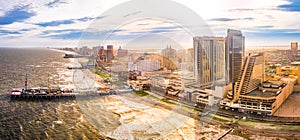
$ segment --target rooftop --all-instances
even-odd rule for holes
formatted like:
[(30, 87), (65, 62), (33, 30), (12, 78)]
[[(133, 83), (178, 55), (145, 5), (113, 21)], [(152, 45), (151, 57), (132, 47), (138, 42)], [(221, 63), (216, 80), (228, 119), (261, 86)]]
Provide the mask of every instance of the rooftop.
[(272, 88), (277, 89), (281, 87), (282, 89), (285, 85), (283, 81), (266, 81), (262, 83), (262, 87), (267, 88)]
[(246, 96), (257, 97), (268, 98), (272, 97), (276, 97), (276, 92), (270, 92), (268, 91), (264, 92), (260, 90), (256, 89), (258, 90), (255, 90), (245, 95)]
[(290, 64), (293, 66), (299, 66), (300, 65), (300, 61), (295, 61)]

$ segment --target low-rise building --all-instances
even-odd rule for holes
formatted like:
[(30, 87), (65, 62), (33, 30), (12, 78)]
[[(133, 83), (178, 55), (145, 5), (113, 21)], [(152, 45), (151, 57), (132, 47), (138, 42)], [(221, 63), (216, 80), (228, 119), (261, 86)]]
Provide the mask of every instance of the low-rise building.
[(160, 68), (160, 62), (157, 60), (139, 60), (134, 62), (130, 62), (129, 61), (128, 66), (129, 71), (136, 71), (147, 72), (158, 71)]

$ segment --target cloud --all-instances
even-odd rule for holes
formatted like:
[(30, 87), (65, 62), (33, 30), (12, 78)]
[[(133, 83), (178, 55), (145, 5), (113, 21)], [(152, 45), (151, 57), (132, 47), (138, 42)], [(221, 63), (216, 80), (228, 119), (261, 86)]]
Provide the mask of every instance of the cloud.
[(286, 4), (278, 6), (278, 8), (288, 11), (296, 12), (300, 12), (300, 1), (298, 0), (289, 0), (289, 4)]
[(13, 34), (22, 34), (20, 32), (16, 31), (0, 30), (0, 36), (8, 35)]
[(275, 26), (271, 25), (266, 25), (268, 26), (254, 26), (254, 28), (273, 28)]
[(154, 30), (142, 31), (134, 32), (130, 32), (130, 34), (140, 35), (144, 34), (148, 34), (155, 33), (153, 34), (158, 33), (167, 33), (175, 31), (174, 30), (160, 29), (156, 29), (158, 30)]
[(167, 30), (180, 29), (183, 27), (181, 26), (164, 26), (166, 27), (161, 27), (149, 28), (152, 30)]
[(265, 45), (269, 46), (272, 45), (288, 45), (290, 42), (295, 41), (299, 41), (300, 31), (299, 29), (251, 29), (249, 30), (244, 30), (244, 32), (243, 32), (246, 38), (246, 42), (247, 41), (252, 43), (247, 43), (252, 45), (254, 44)]
[(115, 33), (124, 31), (126, 30), (111, 30), (93, 31), (85, 31), (74, 29), (69, 29), (65, 30), (51, 30), (43, 31), (43, 33), (39, 36), (43, 38), (60, 39), (80, 39), (82, 36), (82, 39), (88, 40), (95, 39), (104, 39), (107, 37), (115, 36), (113, 37), (120, 36), (115, 34)]
[(141, 23), (139, 24), (136, 25), (142, 26), (149, 25), (149, 23)]
[(0, 30), (16, 31), (18, 31), (22, 33), (25, 32), (30, 31), (28, 32), (35, 31), (38, 29), (39, 29), (40, 26), (28, 23), (22, 22), (15, 22), (11, 24), (1, 25), (0, 26)]
[(22, 31), (22, 32), (34, 30), (37, 28), (27, 28), (25, 29), (21, 29), (18, 31)]
[(102, 19), (108, 16), (98, 16), (94, 19)]
[(80, 31), (82, 30), (72, 29), (66, 29), (64, 30), (49, 30), (43, 31), (43, 35), (54, 33), (60, 33), (69, 32), (76, 31)]
[(13, 9), (9, 11), (5, 12), (6, 13), (2, 16), (0, 16), (0, 25), (4, 25), (11, 24), (15, 22), (20, 22), (30, 18), (31, 17), (37, 15), (33, 12), (30, 12), (29, 9), (29, 5), (25, 5), (27, 6), (22, 6), (16, 7)]
[(212, 21), (221, 21), (225, 22), (230, 21), (243, 20), (252, 20), (255, 18), (248, 17), (246, 18), (216, 18), (209, 20)]
[(74, 19), (60, 20), (47, 22), (39, 23), (35, 24), (43, 27), (54, 26), (58, 26), (64, 24), (72, 24), (76, 22), (84, 22), (89, 21), (95, 19), (91, 17), (82, 17), (84, 18)]
[(241, 18), (237, 20), (254, 20), (254, 18), (250, 17), (246, 17), (248, 18)]
[[(58, 45), (60, 43), (64, 46), (65, 42), (75, 42), (76, 39), (81, 39), (81, 34), (84, 39), (95, 39), (97, 44), (100, 42), (96, 39), (104, 39), (109, 35), (108, 40), (116, 41), (123, 40), (130, 40), (142, 35), (149, 34), (168, 36), (179, 36), (178, 40), (182, 38), (180, 33), (184, 34), (181, 28), (172, 26), (176, 25), (166, 21), (154, 21), (150, 18), (142, 21), (138, 21), (129, 25), (119, 26), (121, 30), (107, 29), (92, 30), (84, 32), (86, 28), (89, 28), (93, 20), (105, 18), (110, 14), (105, 14), (106, 16), (98, 16), (102, 13), (126, 0), (115, 1), (95, 0), (87, 0), (83, 2), (80, 0), (74, 0), (70, 1), (64, 0), (12, 0), (0, 2), (0, 28), (1, 40), (0, 44), (7, 42), (21, 46), (23, 45), (23, 41), (27, 41), (27, 46), (38, 46), (34, 44), (46, 43)], [(212, 0), (205, 2), (194, 0), (190, 1), (180, 0), (173, 0), (184, 5), (193, 10), (207, 22), (216, 35), (225, 37), (227, 28), (232, 28), (239, 29), (246, 33), (246, 40), (250, 40), (254, 44), (260, 44), (267, 40), (271, 44), (286, 44), (289, 38), (294, 39), (298, 35), (300, 27), (299, 21), (300, 15), (295, 12), (300, 6), (298, 0), (253, 0), (249, 1), (229, 0), (224, 1), (216, 0)], [(129, 16), (132, 14), (139, 14), (139, 12), (127, 13), (125, 11), (124, 15)], [(19, 37), (18, 39), (10, 40), (5, 37)], [(191, 40), (187, 46), (193, 46)], [(96, 27), (105, 26), (97, 23)], [(284, 36), (281, 39), (280, 35)], [(294, 40), (299, 42), (299, 35), (298, 40)]]
[(238, 9), (233, 9), (227, 10), (231, 12), (231, 11), (235, 11), (233, 12), (237, 11), (239, 12), (240, 11), (253, 11), (258, 9), (243, 8), (236, 8)]
[[(270, 30), (268, 31), (252, 32), (244, 32), (244, 33), (246, 37), (247, 38), (251, 38), (260, 39), (258, 38), (265, 39), (272, 39), (270, 38), (277, 39), (291, 39), (291, 40), (299, 38), (300, 34), (300, 31), (296, 32), (297, 31), (285, 30)], [(288, 43), (290, 42), (285, 42)], [(273, 45), (272, 43), (271, 45)]]
[(72, 20), (57, 20), (59, 21), (55, 21), (40, 23), (35, 24), (41, 26), (43, 27), (52, 26), (58, 26), (62, 24), (71, 24), (75, 22)]
[(54, 0), (44, 5), (48, 6), (46, 7), (52, 8), (57, 6), (61, 4), (65, 4), (68, 3), (60, 0)]
[(38, 36), (43, 38), (58, 39), (79, 39), (82, 33), (82, 30), (72, 29), (67, 29), (65, 30), (47, 30), (42, 32), (42, 33)]
[(80, 38), (82, 34), (82, 32), (80, 31), (74, 31), (76, 32), (64, 33), (59, 33), (61, 34), (47, 36), (47, 38), (56, 39), (65, 39), (69, 40), (72, 39), (70, 40), (76, 39), (76, 40)]
[[(84, 18), (77, 19), (78, 21), (83, 21), (84, 23), (85, 21), (89, 21), (95, 19), (95, 18), (92, 18), (92, 17), (84, 17)], [(101, 17), (99, 17), (99, 19), (101, 19)], [(103, 17), (102, 17), (103, 18)], [(98, 18), (97, 18), (98, 19)]]
[(173, 30), (154, 30), (150, 31), (150, 33), (162, 33), (173, 32)]
[(120, 32), (124, 32), (127, 31), (122, 29), (108, 30), (100, 30), (102, 31), (88, 29), (88, 30), (83, 32), (82, 37), (82, 39), (86, 40), (101, 39), (110, 38), (114, 36), (114, 37), (116, 36), (120, 36), (122, 35), (118, 35), (116, 34)]

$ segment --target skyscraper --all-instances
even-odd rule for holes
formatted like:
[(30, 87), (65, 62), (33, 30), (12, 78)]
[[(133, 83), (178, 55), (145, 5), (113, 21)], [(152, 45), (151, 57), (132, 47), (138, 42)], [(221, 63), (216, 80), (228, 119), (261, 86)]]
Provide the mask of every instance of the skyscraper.
[(298, 49), (298, 42), (291, 42), (291, 49), (292, 55), (297, 55)]
[(245, 50), (245, 38), (241, 32), (240, 30), (227, 29), (226, 46), (226, 82), (229, 83), (233, 83), (233, 84), (237, 81), (239, 74), (240, 74), (243, 63)]
[(291, 50), (296, 51), (298, 51), (298, 42), (291, 42)]
[(106, 55), (107, 59), (107, 63), (108, 61), (110, 63), (112, 60), (114, 56), (113, 52), (114, 50), (113, 49), (113, 45), (107, 45)]
[(103, 46), (102, 45), (98, 51), (98, 59), (101, 61), (106, 62), (106, 52)]
[(201, 86), (210, 86), (213, 82), (218, 81), (225, 81), (225, 38), (221, 37), (194, 37), (193, 39), (194, 51), (194, 75), (195, 79), (200, 85)]

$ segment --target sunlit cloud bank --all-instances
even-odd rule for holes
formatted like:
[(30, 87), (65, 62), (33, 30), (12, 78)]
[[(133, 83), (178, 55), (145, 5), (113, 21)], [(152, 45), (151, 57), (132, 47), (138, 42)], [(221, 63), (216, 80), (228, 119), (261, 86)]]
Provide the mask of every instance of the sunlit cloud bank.
[[(102, 15), (102, 13), (111, 8), (126, 1), (125, 0), (113, 1), (103, 0), (99, 1), (89, 0), (83, 2), (79, 0), (43, 0), (14, 0), (10, 1), (0, 1), (0, 47), (77, 47), (83, 34), (91, 40), (87, 45), (102, 45), (96, 40), (106, 38), (106, 44), (125, 45), (132, 40), (146, 36), (162, 36), (171, 38), (180, 44), (181, 46), (192, 47), (192, 40), (190, 36), (186, 34), (185, 30), (180, 26), (155, 20), (141, 20), (123, 26), (117, 29), (94, 30), (90, 31), (86, 30), (93, 21), (98, 20), (104, 20), (112, 15)], [(292, 41), (300, 41), (300, 26), (299, 22), (300, 16), (300, 2), (297, 0), (253, 0), (249, 1), (229, 0), (217, 0), (203, 1), (193, 0), (189, 1), (179, 0), (174, 0), (194, 11), (205, 20), (216, 36), (226, 36), (226, 32), (227, 28), (240, 29), (246, 37), (246, 46), (277, 46), (288, 45)], [(154, 42), (150, 38), (148, 42)]]

